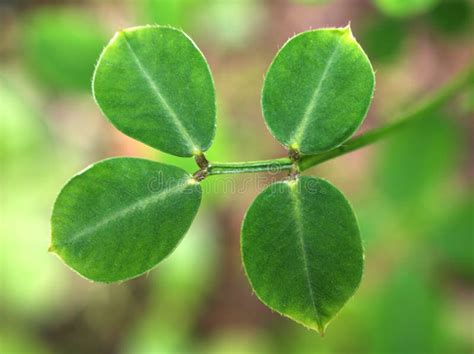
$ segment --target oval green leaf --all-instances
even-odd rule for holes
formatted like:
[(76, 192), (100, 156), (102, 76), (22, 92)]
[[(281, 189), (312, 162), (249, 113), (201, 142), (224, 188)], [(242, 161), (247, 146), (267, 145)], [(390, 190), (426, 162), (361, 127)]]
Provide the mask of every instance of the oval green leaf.
[(94, 96), (103, 113), (115, 127), (127, 135), (160, 150), (177, 156), (188, 157), (207, 150), (212, 142), (215, 130), (216, 111), (214, 85), (209, 67), (203, 55), (193, 41), (182, 31), (168, 27), (148, 26), (127, 29), (117, 33), (104, 50), (97, 65), (93, 80), (93, 90)]
[(110, 282), (128, 279), (140, 275), (149, 270), (173, 251), (191, 225), (199, 206), (201, 198), (201, 187), (188, 173), (176, 167), (136, 158), (114, 158), (99, 162), (72, 178), (61, 191), (54, 205), (51, 221), (52, 238), (50, 250), (54, 252), (69, 266), (83, 276), (93, 281)]
[(301, 33), (289, 40), (280, 50), (273, 61), (266, 76), (262, 93), (262, 109), (267, 126), (274, 137), (285, 146), (298, 150), (305, 154), (313, 154), (329, 150), (341, 144), (355, 132), (365, 117), (372, 99), (375, 82), (374, 72), (366, 55), (352, 35), (350, 28), (346, 28), (313, 30)]
[(363, 269), (363, 252), (358, 225), (354, 214), (348, 202), (339, 190), (324, 180), (311, 177), (301, 177), (296, 180), (275, 183), (267, 187), (255, 200), (249, 209), (245, 217), (242, 230), (241, 244), (242, 258), (247, 276), (259, 299), (271, 309), (323, 334), (328, 323), (343, 306), (356, 290), (360, 282)]

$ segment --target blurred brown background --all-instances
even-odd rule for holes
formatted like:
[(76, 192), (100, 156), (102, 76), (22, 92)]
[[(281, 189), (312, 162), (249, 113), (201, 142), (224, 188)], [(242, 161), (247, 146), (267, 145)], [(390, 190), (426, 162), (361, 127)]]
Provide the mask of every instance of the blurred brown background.
[(326, 163), (306, 173), (327, 177), (349, 197), (359, 218), (366, 254), (365, 275), (360, 289), (329, 327), (325, 339), (268, 310), (257, 300), (245, 278), (240, 259), (239, 241), (240, 225), (246, 209), (259, 190), (275, 175), (215, 177), (204, 182), (203, 206), (185, 240), (171, 256), (148, 275), (117, 285), (93, 284), (79, 277), (48, 252), (50, 208), (60, 188), (70, 176), (97, 160), (112, 156), (140, 156), (176, 164), (193, 173), (195, 162), (161, 154), (121, 134), (102, 117), (90, 94), (90, 82), (95, 62), (108, 39), (120, 28), (153, 23), (182, 27), (202, 49), (210, 64), (216, 84), (218, 103), (218, 124), (216, 140), (208, 155), (211, 160), (240, 161), (285, 156), (285, 151), (266, 130), (260, 111), (260, 92), (265, 71), (279, 48), (293, 34), (313, 28), (351, 25), (354, 34), (367, 52), (377, 73), (376, 95), (362, 131), (382, 124), (433, 90), (474, 60), (473, 2), (469, 0), (330, 0), (324, 1), (204, 0), (12, 1), (0, 0), (0, 110), (1, 214), (0, 237), (0, 353), (368, 353), (472, 353), (474, 349), (474, 200), (472, 190), (474, 167), (472, 152), (474, 89), (464, 91), (441, 110), (430, 114), (392, 139)]

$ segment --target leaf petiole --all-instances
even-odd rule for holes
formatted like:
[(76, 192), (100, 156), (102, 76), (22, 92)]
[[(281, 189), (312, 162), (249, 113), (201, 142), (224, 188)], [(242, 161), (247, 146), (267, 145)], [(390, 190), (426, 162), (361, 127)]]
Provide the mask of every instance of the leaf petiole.
[[(320, 154), (302, 156), (295, 162), (298, 166), (300, 171), (303, 171), (334, 158), (341, 156), (374, 143), (395, 133), (424, 114), (441, 106), (466, 87), (474, 84), (474, 64), (454, 76), (451, 80), (401, 114), (391, 122), (352, 138), (345, 143), (334, 149)], [(207, 176), (229, 174), (267, 172), (290, 171), (295, 163), (289, 158), (279, 158), (277, 159), (256, 161), (240, 162), (210, 162), (207, 171)]]

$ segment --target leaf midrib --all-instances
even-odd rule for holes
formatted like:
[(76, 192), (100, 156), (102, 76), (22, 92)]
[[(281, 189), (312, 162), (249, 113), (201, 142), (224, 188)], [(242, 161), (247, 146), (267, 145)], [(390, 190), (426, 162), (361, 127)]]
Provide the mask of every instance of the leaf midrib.
[(126, 217), (134, 212), (145, 209), (151, 205), (161, 200), (174, 193), (180, 192), (180, 191), (185, 189), (189, 184), (185, 181), (182, 183), (161, 191), (158, 193), (140, 199), (124, 208), (117, 210), (108, 216), (93, 224), (85, 227), (79, 232), (70, 236), (67, 241), (59, 243), (62, 245), (74, 243), (83, 238), (106, 226), (112, 222)]
[(320, 79), (318, 83), (311, 96), (311, 98), (306, 108), (302, 118), (299, 123), (299, 124), (290, 140), (290, 145), (294, 145), (299, 146), (303, 140), (307, 127), (310, 121), (311, 115), (315, 108), (320, 95), (321, 89), (324, 82), (327, 78), (329, 70), (333, 63), (336, 55), (338, 51), (341, 46), (343, 35), (341, 35), (338, 42), (334, 47), (324, 68)]
[[(317, 308), (311, 278), (310, 269), (308, 265), (308, 257), (306, 249), (306, 245), (304, 240), (303, 231), (303, 218), (301, 212), (301, 204), (299, 198), (297, 194), (299, 186), (298, 185), (298, 181), (291, 181), (288, 185), (290, 192), (290, 196), (292, 201), (295, 220), (296, 228), (296, 232), (298, 239), (303, 260), (303, 269), (307, 282), (310, 297), (314, 311), (315, 317), (318, 325), (321, 325), (321, 321), (319, 312)], [(295, 183), (291, 185), (291, 183)]]
[(125, 33), (124, 32), (123, 37), (125, 42), (130, 52), (135, 63), (142, 75), (146, 80), (154, 95), (164, 108), (168, 115), (171, 119), (172, 125), (173, 123), (180, 134), (181, 134), (183, 139), (191, 150), (192, 152), (200, 150), (195, 143), (194, 140), (184, 126), (176, 113), (163, 95), (157, 83), (153, 79), (143, 64), (130, 43)]

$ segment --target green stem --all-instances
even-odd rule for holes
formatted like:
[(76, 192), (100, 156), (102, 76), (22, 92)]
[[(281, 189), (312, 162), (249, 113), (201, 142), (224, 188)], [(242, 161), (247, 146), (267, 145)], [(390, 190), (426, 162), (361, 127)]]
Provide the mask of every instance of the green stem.
[[(474, 65), (471, 66), (459, 73), (447, 83), (405, 112), (401, 114), (391, 122), (362, 134), (352, 138), (342, 145), (330, 151), (314, 155), (310, 155), (302, 156), (298, 162), (298, 167), (302, 171), (334, 158), (348, 153), (376, 142), (398, 131), (409, 123), (414, 121), (418, 118), (423, 116), (427, 113), (440, 107), (461, 90), (469, 85), (474, 84)], [(277, 158), (279, 159), (257, 161), (224, 163), (210, 163), (208, 170), (208, 175), (227, 174), (273, 171), (274, 172), (292, 169), (293, 163), (289, 158)]]
[(400, 115), (392, 121), (384, 125), (352, 138), (342, 145), (330, 151), (321, 154), (304, 156), (299, 163), (300, 170), (303, 171), (314, 166), (326, 161), (345, 154), (374, 143), (404, 128), (407, 124), (412, 122), (423, 116), (427, 113), (440, 107), (453, 96), (468, 85), (474, 84), (474, 66), (470, 66), (465, 70), (459, 73), (446, 84), (438, 89), (438, 90), (415, 105), (410, 109)]
[(208, 169), (209, 175), (224, 174), (246, 173), (255, 172), (267, 172), (265, 171), (276, 172), (286, 170), (290, 170), (293, 164), (289, 158), (277, 158), (279, 159), (267, 160), (256, 161), (242, 162), (220, 163), (212, 163)]

